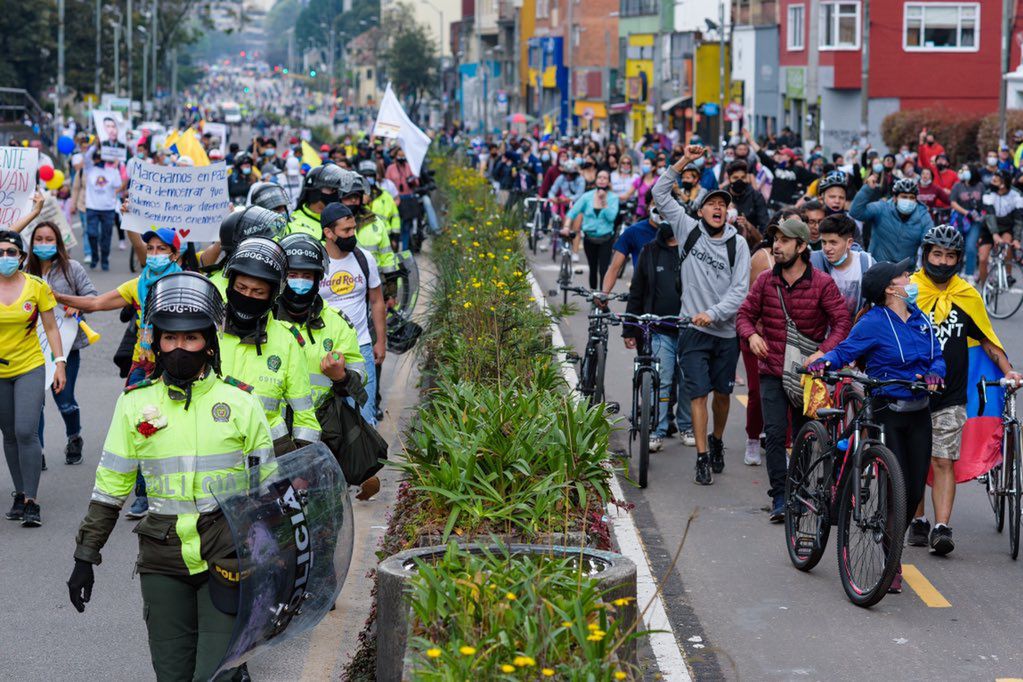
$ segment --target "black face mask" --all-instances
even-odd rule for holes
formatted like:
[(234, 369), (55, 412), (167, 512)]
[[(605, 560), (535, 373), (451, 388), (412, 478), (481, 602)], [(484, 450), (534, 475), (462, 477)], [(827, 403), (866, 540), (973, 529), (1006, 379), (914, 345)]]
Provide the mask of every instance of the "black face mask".
[(732, 193), (738, 195), (743, 194), (748, 187), (748, 183), (744, 180), (736, 180), (731, 183)]
[(933, 265), (925, 257), (923, 266), (926, 274), (932, 281), (939, 284), (943, 284), (950, 280), (959, 270), (959, 263), (952, 265)]
[(681, 187), (684, 191), (688, 193), (694, 187), (695, 183), (688, 181), (681, 181)]
[(270, 311), (271, 299), (256, 299), (242, 294), (230, 287), (227, 292), (228, 305), (227, 310), (228, 314), (239, 328), (250, 329), (254, 328), (258, 320)]
[(198, 351), (190, 351), (183, 348), (177, 348), (169, 352), (160, 352), (159, 361), (165, 373), (171, 380), (173, 384), (178, 385), (189, 383), (196, 378), (209, 362), (211, 357), (205, 348)]
[(711, 237), (716, 237), (724, 231), (725, 223), (720, 226), (716, 228), (708, 223), (705, 219), (702, 222), (703, 227), (706, 231)]
[(674, 232), (670, 224), (667, 223), (663, 223), (658, 226), (658, 235), (662, 240), (667, 241), (674, 238)]
[(349, 237), (339, 237), (335, 239), (335, 243), (342, 252), (349, 253), (353, 252), (357, 246), (357, 237), (353, 235)]
[(319, 195), (319, 200), (325, 204), (333, 203), (338, 201), (338, 195), (331, 193), (332, 194), (325, 193), (321, 189)]
[(319, 294), (318, 287), (319, 283), (317, 280), (312, 289), (304, 294), (298, 294), (289, 286), (285, 286), (280, 296), (280, 300), (283, 304), (285, 309), (290, 313), (301, 316), (306, 314), (314, 301)]
[(828, 216), (847, 213), (844, 209), (833, 209), (826, 205), (825, 204), (824, 211), (826, 216)]

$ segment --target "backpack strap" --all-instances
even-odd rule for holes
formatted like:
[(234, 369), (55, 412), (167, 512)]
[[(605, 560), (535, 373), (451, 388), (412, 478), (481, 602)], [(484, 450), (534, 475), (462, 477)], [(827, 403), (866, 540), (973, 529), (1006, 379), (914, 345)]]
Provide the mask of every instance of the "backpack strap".
[(352, 252), (356, 259), (364, 276), (364, 280), (366, 284), (366, 301), (369, 302), (369, 276), (370, 272), (368, 262), (365, 255), (357, 245), (353, 252)]
[[(699, 239), (703, 231), (699, 225), (691, 231), (687, 237), (680, 255), (681, 262), (684, 262), (688, 255)], [(736, 257), (736, 235), (734, 235), (726, 241), (726, 247), (730, 268), (734, 269)]]

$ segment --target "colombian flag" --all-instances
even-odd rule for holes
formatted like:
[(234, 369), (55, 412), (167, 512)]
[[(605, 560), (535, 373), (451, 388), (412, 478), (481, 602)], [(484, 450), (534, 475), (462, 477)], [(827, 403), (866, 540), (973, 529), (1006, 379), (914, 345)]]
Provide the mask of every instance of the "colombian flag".
[(301, 146), (302, 153), (301, 162), (308, 165), (311, 169), (320, 166), (322, 162), (317, 151), (306, 141), (302, 139)]
[[(961, 440), (961, 455), (954, 467), (957, 483), (973, 480), (1001, 462), (1001, 412), (1004, 401), (1002, 391), (992, 390), (987, 391), (985, 411), (981, 413), (977, 383), (983, 378), (989, 381), (996, 381), (1004, 376), (1002, 372), (985, 352), (979, 341), (969, 338), (968, 344), (967, 417)], [(931, 314), (934, 324), (940, 324), (949, 314), (953, 304), (969, 316), (991, 343), (1003, 348), (991, 324), (980, 295), (972, 286), (958, 276), (953, 277), (944, 291), (937, 289), (921, 270), (910, 278), (919, 285), (918, 304), (922, 311)], [(928, 484), (932, 484), (933, 474), (929, 473)]]
[(193, 128), (189, 127), (187, 130), (180, 134), (176, 131), (169, 134), (164, 144), (165, 148), (172, 151), (176, 151), (177, 154), (187, 156), (191, 158), (195, 166), (201, 166), (210, 165), (210, 161)]

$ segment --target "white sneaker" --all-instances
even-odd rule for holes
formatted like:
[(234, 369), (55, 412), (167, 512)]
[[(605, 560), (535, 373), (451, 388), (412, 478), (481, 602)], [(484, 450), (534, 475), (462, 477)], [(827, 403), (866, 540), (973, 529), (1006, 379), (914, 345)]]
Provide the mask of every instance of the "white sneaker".
[(760, 466), (762, 462), (761, 458), (760, 445), (759, 439), (748, 439), (747, 441), (744, 458), (744, 464), (751, 466)]
[(657, 452), (661, 450), (663, 445), (662, 438), (655, 435), (650, 437), (649, 442), (649, 452)]
[(684, 446), (692, 447), (696, 447), (696, 442), (694, 432), (691, 430), (679, 431), (679, 438)]
[(580, 261), (580, 257), (578, 253), (573, 253), (572, 256), (572, 261), (574, 262), (578, 262)]
[(120, 240), (118, 248), (122, 251), (126, 250), (126, 243), (124, 240)]

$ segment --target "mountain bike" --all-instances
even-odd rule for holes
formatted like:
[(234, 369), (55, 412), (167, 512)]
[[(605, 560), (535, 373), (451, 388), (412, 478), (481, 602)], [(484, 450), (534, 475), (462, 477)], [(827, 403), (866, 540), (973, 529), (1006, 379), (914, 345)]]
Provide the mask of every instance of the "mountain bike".
[(538, 251), (538, 246), (543, 236), (547, 231), (550, 199), (535, 196), (525, 197), (524, 204), (524, 211), (526, 218), (524, 225), (527, 236), (528, 247), (535, 256)]
[[(563, 293), (563, 304), (567, 304), (569, 292), (573, 290), (571, 286), (573, 267), (573, 256), (572, 243), (576, 236), (576, 232), (571, 232), (566, 235), (552, 229), (552, 251), (557, 254), (556, 258), (559, 262), (559, 273), (557, 282)], [(559, 224), (553, 227), (560, 227)]]
[[(1023, 285), (1014, 274), (1013, 265), (1023, 269), (1023, 263), (1020, 259), (1020, 254), (1014, 254), (1010, 244), (1000, 242), (992, 249), (987, 279), (983, 282), (982, 293), (985, 306), (990, 316), (999, 319), (1008, 319), (1023, 305)], [(1023, 270), (1017, 269), (1016, 273), (1023, 275)]]
[[(688, 325), (691, 318), (676, 316), (659, 316), (651, 314), (639, 315), (624, 313), (617, 316), (623, 325), (634, 327), (639, 330), (641, 335), (637, 344), (637, 354), (634, 360), (634, 371), (632, 383), (632, 404), (630, 416), (629, 439), (630, 467), (635, 465), (634, 477), (640, 488), (646, 488), (648, 480), (650, 435), (659, 421), (660, 360), (653, 352), (652, 341), (655, 327), (662, 326), (678, 327)], [(633, 445), (638, 442), (638, 449), (634, 458)]]
[(1016, 561), (1020, 550), (1021, 496), (1023, 489), (1021, 454), (1023, 455), (1020, 422), (1016, 415), (1016, 391), (1023, 386), (1021, 382), (1003, 378), (996, 381), (988, 381), (983, 377), (977, 385), (979, 397), (979, 415), (983, 416), (987, 400), (987, 389), (998, 386), (1005, 390), (1001, 418), (1003, 429), (1001, 443), (1002, 462), (992, 468), (988, 473), (985, 481), (988, 498), (995, 516), (996, 528), (999, 533), (1003, 530), (1007, 506), (1009, 523), (1010, 556)]
[(592, 291), (579, 287), (565, 287), (565, 295), (570, 292), (583, 298), (591, 304), (588, 319), (589, 323), (587, 344), (582, 356), (574, 355), (569, 358), (580, 362), (579, 379), (576, 389), (579, 394), (588, 400), (591, 406), (603, 403), (605, 399), (604, 381), (608, 334), (608, 325), (617, 323), (616, 316), (599, 305), (602, 302), (627, 300), (627, 294), (604, 294), (598, 291)]
[(884, 597), (900, 565), (906, 522), (906, 490), (902, 471), (896, 457), (884, 444), (883, 428), (875, 423), (871, 396), (880, 389), (889, 386), (901, 386), (920, 391), (927, 391), (925, 383), (905, 380), (879, 380), (852, 370), (823, 373), (823, 380), (831, 386), (846, 378), (858, 382), (863, 390), (863, 398), (852, 398), (844, 407), (817, 409), (817, 421), (807, 422), (794, 438), (785, 489), (785, 535), (789, 557), (796, 569), (810, 571), (822, 558), (832, 525), (838, 528), (837, 557), (841, 582), (849, 600), (860, 607), (871, 607)]

